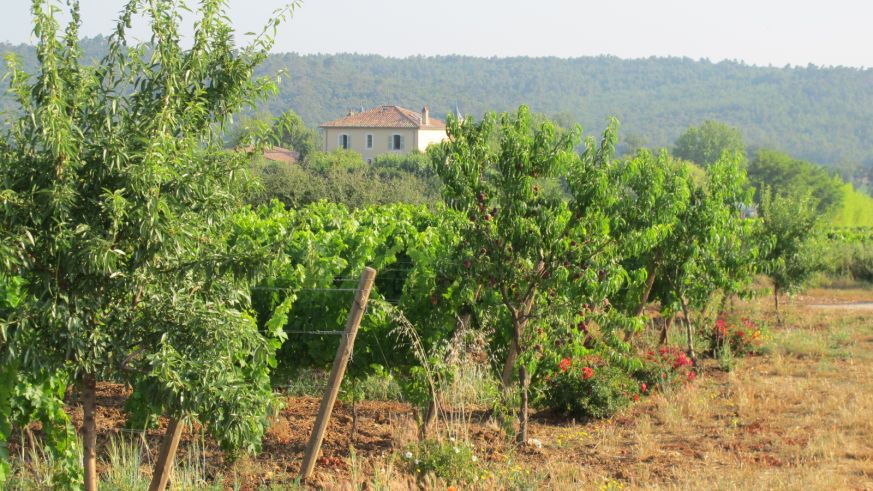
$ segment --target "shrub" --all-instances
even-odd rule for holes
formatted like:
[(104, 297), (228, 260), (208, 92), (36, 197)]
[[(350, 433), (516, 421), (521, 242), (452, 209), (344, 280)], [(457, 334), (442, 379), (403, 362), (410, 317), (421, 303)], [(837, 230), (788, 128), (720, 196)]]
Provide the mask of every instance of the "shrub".
[(610, 366), (595, 356), (588, 356), (576, 359), (565, 358), (560, 361), (556, 370), (545, 377), (546, 386), (543, 395), (543, 404), (548, 407), (565, 415), (580, 418), (607, 418), (626, 406), (632, 401), (639, 398), (639, 394), (643, 391), (643, 386), (626, 371), (618, 367)]
[(647, 391), (656, 390), (665, 391), (683, 383), (689, 383), (695, 380), (697, 374), (692, 370), (693, 362), (682, 349), (674, 346), (662, 346), (656, 351), (649, 351), (644, 359), (646, 367), (640, 372), (640, 377), (647, 385)]
[(757, 324), (747, 318), (741, 318), (738, 322), (720, 315), (711, 328), (706, 331), (705, 335), (708, 342), (710, 352), (715, 356), (726, 349), (732, 353), (741, 356), (760, 353), (767, 335), (765, 327)]
[(415, 475), (417, 479), (422, 480), (428, 475), (432, 475), (454, 484), (467, 484), (479, 479), (479, 467), (477, 458), (469, 444), (450, 438), (445, 441), (427, 440), (408, 446), (404, 455), (404, 459), (411, 473)]

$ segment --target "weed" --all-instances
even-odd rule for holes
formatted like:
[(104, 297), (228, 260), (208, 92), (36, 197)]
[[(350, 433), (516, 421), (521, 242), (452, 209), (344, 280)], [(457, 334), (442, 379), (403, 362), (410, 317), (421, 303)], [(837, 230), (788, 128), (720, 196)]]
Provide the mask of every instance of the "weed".
[(432, 475), (453, 484), (468, 484), (480, 479), (478, 459), (470, 445), (450, 437), (446, 440), (425, 440), (408, 447), (403, 456), (404, 461), (410, 472), (421, 480)]

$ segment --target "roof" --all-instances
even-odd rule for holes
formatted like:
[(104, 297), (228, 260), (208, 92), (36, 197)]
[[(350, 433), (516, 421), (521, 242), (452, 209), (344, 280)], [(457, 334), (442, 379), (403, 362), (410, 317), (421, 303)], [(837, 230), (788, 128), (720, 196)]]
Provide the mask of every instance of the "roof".
[[(263, 157), (268, 160), (289, 163), (296, 163), (299, 159), (299, 152), (281, 147), (273, 146), (265, 149), (263, 153)], [(246, 153), (252, 153), (255, 149), (250, 146), (240, 149)]]
[(389, 105), (383, 105), (369, 110), (351, 114), (342, 118), (322, 124), (321, 128), (352, 128), (356, 127), (367, 128), (402, 128), (425, 129), (445, 129), (445, 122), (430, 116), (428, 125), (422, 124), (422, 117), (421, 113), (397, 106)]

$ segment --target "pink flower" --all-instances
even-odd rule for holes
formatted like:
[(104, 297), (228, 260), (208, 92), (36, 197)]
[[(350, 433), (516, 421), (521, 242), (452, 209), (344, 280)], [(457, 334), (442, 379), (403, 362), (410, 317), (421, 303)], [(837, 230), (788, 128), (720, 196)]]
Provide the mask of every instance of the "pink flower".
[(642, 383), (641, 386), (641, 391), (642, 393), (646, 393), (647, 389), (647, 385), (646, 383)]
[(687, 374), (687, 378), (688, 382), (692, 382), (696, 379), (696, 375), (693, 371), (689, 371)]

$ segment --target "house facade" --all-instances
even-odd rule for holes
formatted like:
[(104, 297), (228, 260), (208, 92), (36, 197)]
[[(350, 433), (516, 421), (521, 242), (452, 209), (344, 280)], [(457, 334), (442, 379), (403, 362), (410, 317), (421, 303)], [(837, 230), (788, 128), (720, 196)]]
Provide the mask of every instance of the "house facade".
[(338, 149), (349, 149), (360, 153), (369, 163), (376, 155), (389, 154), (407, 154), (413, 151), (425, 151), (430, 144), (438, 143), (446, 139), (446, 128), (443, 121), (430, 117), (429, 110), (426, 106), (419, 112), (396, 106), (385, 105), (361, 112), (351, 112), (345, 117), (319, 125), (323, 134), (323, 151), (332, 151)]

